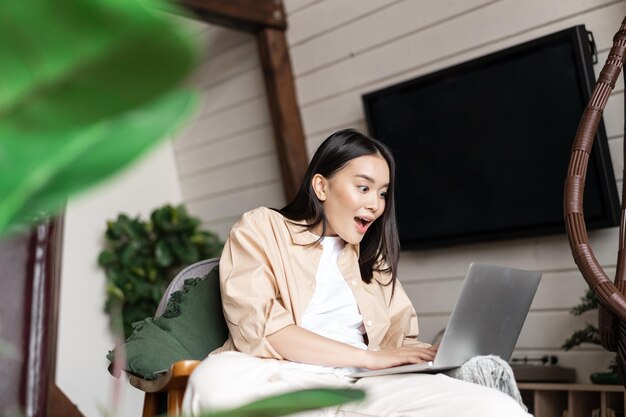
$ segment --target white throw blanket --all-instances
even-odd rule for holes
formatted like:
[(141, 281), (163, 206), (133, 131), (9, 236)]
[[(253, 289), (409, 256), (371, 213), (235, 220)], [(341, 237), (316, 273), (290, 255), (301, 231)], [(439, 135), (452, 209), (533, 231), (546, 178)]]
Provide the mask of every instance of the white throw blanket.
[(524, 405), (511, 368), (508, 363), (497, 356), (493, 355), (478, 356), (471, 359), (459, 368), (445, 372), (449, 376), (461, 380), (493, 388), (503, 392), (515, 399), (526, 411), (527, 407)]

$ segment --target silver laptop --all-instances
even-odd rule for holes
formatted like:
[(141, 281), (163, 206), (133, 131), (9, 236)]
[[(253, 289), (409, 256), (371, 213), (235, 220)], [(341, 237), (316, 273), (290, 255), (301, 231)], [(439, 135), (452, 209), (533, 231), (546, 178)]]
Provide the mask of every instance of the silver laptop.
[(541, 273), (489, 265), (472, 263), (469, 268), (459, 297), (443, 336), (434, 361), (418, 364), (405, 365), (389, 368), (359, 372), (349, 375), (353, 377), (362, 377), (404, 373), (428, 372), (435, 373), (459, 367), (474, 356), (492, 354), (509, 361), (540, 281)]

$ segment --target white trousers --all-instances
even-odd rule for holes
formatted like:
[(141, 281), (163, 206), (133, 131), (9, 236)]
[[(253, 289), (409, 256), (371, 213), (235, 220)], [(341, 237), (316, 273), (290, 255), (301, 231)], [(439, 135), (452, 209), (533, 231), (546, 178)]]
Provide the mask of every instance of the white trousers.
[(225, 352), (206, 358), (191, 375), (183, 402), (183, 414), (196, 417), (202, 410), (217, 410), (237, 407), (264, 397), (297, 390), (319, 387), (362, 389), (367, 394), (364, 401), (320, 410), (298, 413), (297, 416), (344, 417), (401, 417), (408, 416), (431, 417), (530, 417), (516, 401), (498, 390), (451, 378), (442, 374), (401, 374), (356, 379), (333, 374), (316, 374), (300, 370), (289, 369), (280, 361), (253, 357), (239, 352)]

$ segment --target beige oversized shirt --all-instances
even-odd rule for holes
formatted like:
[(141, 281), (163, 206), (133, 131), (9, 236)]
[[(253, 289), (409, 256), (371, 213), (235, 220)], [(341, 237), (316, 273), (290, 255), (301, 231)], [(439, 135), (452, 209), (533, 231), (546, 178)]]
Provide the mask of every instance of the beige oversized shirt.
[[(264, 207), (247, 212), (232, 228), (220, 261), (220, 285), (224, 312), (230, 335), (224, 346), (216, 350), (212, 354), (227, 350), (237, 350), (257, 357), (283, 359), (271, 346), (265, 338), (291, 324), (301, 325), (301, 318), (315, 292), (316, 274), (323, 248), (318, 244), (310, 245), (319, 238), (298, 224), (290, 221), (277, 212)], [(358, 263), (359, 245), (346, 244), (338, 258), (339, 269), (352, 290), (365, 324), (369, 351), (402, 346), (430, 346), (417, 340), (418, 330), (416, 312), (398, 280), (393, 297), (391, 297), (392, 285), (383, 286), (389, 281), (389, 276), (376, 272), (371, 283), (367, 285), (361, 278)]]

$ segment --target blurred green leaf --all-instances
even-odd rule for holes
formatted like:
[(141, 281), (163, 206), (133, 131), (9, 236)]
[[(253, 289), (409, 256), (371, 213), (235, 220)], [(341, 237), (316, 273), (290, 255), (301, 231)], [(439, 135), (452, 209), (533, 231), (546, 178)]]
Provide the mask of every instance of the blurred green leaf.
[(288, 415), (303, 411), (329, 407), (340, 405), (345, 403), (365, 399), (365, 394), (362, 390), (344, 389), (318, 388), (320, 389), (310, 389), (292, 392), (262, 399), (235, 409), (211, 412), (206, 412), (199, 415), (202, 417), (275, 417)]
[(585, 328), (577, 330), (565, 341), (561, 347), (566, 350), (570, 350), (575, 347), (580, 345), (583, 343), (589, 343), (599, 345), (601, 345), (601, 341), (599, 331), (597, 327), (593, 325), (587, 323)]
[(201, 259), (200, 254), (198, 247), (192, 244), (186, 236), (183, 239), (185, 250), (185, 257), (181, 260), (185, 263), (190, 264), (197, 261)]
[[(0, 194), (4, 196), (0, 203), (0, 233), (12, 224), (25, 221), (33, 214), (42, 209), (55, 209), (63, 202), (67, 195), (82, 190), (104, 178), (138, 157), (174, 124), (178, 124), (195, 105), (195, 98), (188, 92), (174, 92), (146, 107), (97, 124), (89, 128), (36, 137), (2, 136), (2, 127), (0, 123)], [(4, 163), (5, 159), (13, 162)]]
[(177, 209), (170, 205), (165, 206), (155, 210), (151, 215), (151, 219), (155, 230), (165, 232), (175, 232), (178, 228), (178, 224), (180, 215)]
[(0, 72), (3, 76), (0, 91), (0, 114), (4, 134), (47, 133), (53, 130), (65, 130), (88, 125), (147, 103), (174, 87), (190, 70), (194, 62), (194, 52), (181, 30), (162, 15), (158, 17), (137, 1), (131, 0), (44, 0), (36, 1), (6, 0), (0, 3)]
[(168, 245), (164, 240), (160, 240), (156, 242), (155, 249), (155, 259), (157, 263), (160, 267), (166, 267), (170, 266), (173, 260), (173, 257)]
[(122, 228), (121, 230), (120, 224), (120, 220), (118, 217), (118, 221), (114, 222), (112, 221), (108, 221), (107, 224), (107, 228), (105, 236), (106, 239), (110, 241), (115, 241), (121, 238)]
[(581, 315), (587, 311), (597, 309), (598, 307), (598, 301), (596, 296), (594, 292), (591, 288), (588, 288), (584, 295), (580, 299), (579, 304), (573, 307), (570, 311), (570, 313), (576, 316)]
[(134, 221), (129, 221), (122, 224), (125, 233), (129, 238), (138, 239), (146, 235), (145, 228), (136, 220), (132, 220)]
[(168, 243), (172, 250), (174, 254), (181, 264), (189, 264), (194, 262), (200, 260), (198, 248), (189, 241), (185, 235), (178, 234), (168, 236)]
[(152, 301), (158, 305), (163, 295), (164, 291), (160, 288), (156, 286), (152, 286), (152, 290), (151, 288), (152, 294)]
[(122, 250), (120, 259), (122, 264), (130, 270), (131, 270), (133, 265), (136, 260), (136, 256), (137, 249), (136, 251), (137, 242), (134, 241), (124, 246), (123, 250)]
[[(27, 1), (7, 0), (0, 3), (0, 192), (0, 235), (11, 227), (31, 220), (37, 212), (56, 210), (70, 194), (86, 189), (136, 159), (157, 141), (181, 123), (195, 105), (195, 94), (171, 89), (187, 75), (194, 63), (194, 49), (181, 30), (162, 14), (158, 15), (133, 0), (53, 0)], [(109, 230), (108, 238), (119, 238), (121, 230)]]
[(124, 294), (120, 288), (109, 282), (106, 287), (106, 291), (109, 296), (109, 298), (116, 298), (122, 300), (124, 299)]
[(98, 263), (101, 267), (102, 266), (112, 265), (117, 262), (117, 257), (112, 251), (106, 250), (101, 252), (98, 258)]
[(158, 276), (158, 272), (156, 268), (152, 266), (148, 268), (148, 270), (147, 277), (148, 281), (153, 283), (156, 282)]
[(134, 279), (133, 282), (136, 291), (135, 291), (138, 299), (148, 300), (152, 300), (152, 290), (153, 286), (149, 283), (141, 279)]
[(146, 276), (146, 272), (144, 268), (137, 266), (133, 266), (131, 269), (131, 271), (134, 275), (138, 277), (142, 277), (142, 278)]
[(117, 267), (113, 268), (110, 264), (109, 266), (103, 266), (105, 269), (105, 273), (108, 281), (112, 283), (117, 286), (119, 286), (121, 280), (120, 275), (120, 274)]

